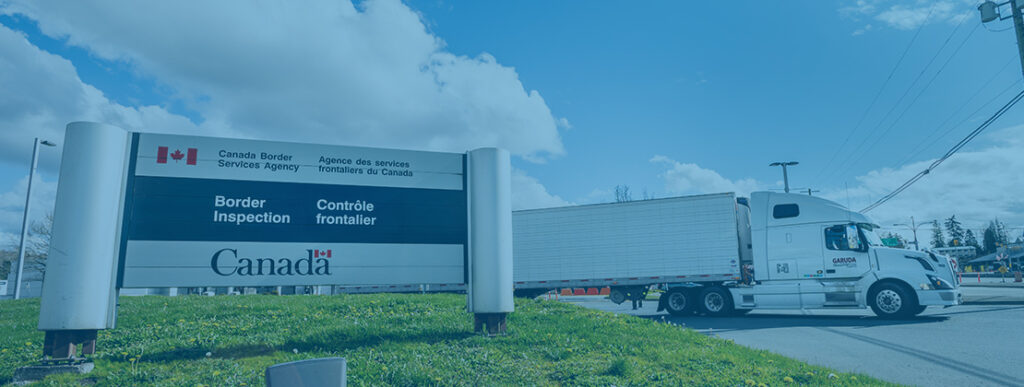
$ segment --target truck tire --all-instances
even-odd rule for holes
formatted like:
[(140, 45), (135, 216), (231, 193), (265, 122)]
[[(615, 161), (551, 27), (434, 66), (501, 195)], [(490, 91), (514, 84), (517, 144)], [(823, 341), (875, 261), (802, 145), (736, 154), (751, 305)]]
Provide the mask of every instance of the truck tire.
[(668, 313), (674, 316), (681, 316), (690, 314), (694, 311), (692, 295), (683, 289), (677, 288), (663, 293), (661, 297), (664, 299), (664, 306)]
[(626, 293), (623, 288), (619, 287), (615, 287), (610, 290), (609, 299), (610, 301), (616, 304), (622, 304), (626, 299)]
[(897, 283), (883, 283), (876, 288), (870, 293), (869, 298), (870, 307), (877, 316), (884, 319), (890, 319), (909, 318), (923, 311), (913, 294), (913, 292)]
[(915, 309), (912, 314), (914, 316), (918, 315), (922, 313), (926, 310), (927, 306), (928, 305), (919, 305), (918, 308)]
[(734, 312), (733, 303), (730, 292), (721, 286), (712, 286), (704, 288), (700, 293), (698, 305), (701, 312), (714, 317), (728, 316)]

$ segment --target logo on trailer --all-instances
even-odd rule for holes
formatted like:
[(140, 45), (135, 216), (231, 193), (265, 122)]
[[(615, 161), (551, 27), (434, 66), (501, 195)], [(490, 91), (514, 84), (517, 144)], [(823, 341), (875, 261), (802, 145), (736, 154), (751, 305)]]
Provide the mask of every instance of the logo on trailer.
[(174, 153), (169, 153), (169, 148), (165, 146), (158, 146), (157, 163), (166, 165), (168, 156), (177, 163), (182, 159), (186, 159), (186, 165), (197, 165), (197, 148), (187, 148), (187, 153), (182, 153), (180, 149), (175, 149)]

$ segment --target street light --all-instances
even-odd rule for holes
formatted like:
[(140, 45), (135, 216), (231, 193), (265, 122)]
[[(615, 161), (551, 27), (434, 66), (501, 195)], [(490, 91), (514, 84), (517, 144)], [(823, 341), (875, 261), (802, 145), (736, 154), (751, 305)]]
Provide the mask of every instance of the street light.
[(788, 193), (790, 192), (788, 181), (788, 174), (787, 167), (790, 166), (796, 165), (799, 163), (796, 161), (791, 161), (787, 162), (774, 162), (769, 165), (772, 166), (781, 166), (783, 171), (784, 180), (785, 188), (785, 192)]
[(25, 241), (27, 237), (30, 208), (31, 188), (38, 161), (38, 151), (40, 145), (53, 147), (57, 144), (45, 140), (41, 141), (37, 136), (34, 141), (30, 172), (28, 180), (26, 196), (26, 202), (23, 217), (22, 231), (19, 246), (17, 275), (15, 285), (14, 299), (19, 299), (20, 297), (25, 255)]
[[(919, 247), (918, 240), (916, 232), (919, 226), (916, 223), (913, 216), (911, 216), (912, 223), (910, 225), (901, 223), (893, 224), (893, 226), (904, 226), (909, 228), (913, 231), (914, 239), (915, 250), (920, 250)], [(930, 223), (934, 221), (929, 221), (922, 224)]]

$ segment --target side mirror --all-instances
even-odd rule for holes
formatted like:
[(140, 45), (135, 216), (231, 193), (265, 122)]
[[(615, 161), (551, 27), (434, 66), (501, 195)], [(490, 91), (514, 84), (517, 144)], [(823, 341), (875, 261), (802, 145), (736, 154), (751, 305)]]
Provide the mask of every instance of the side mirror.
[(847, 225), (845, 234), (848, 244), (849, 250), (858, 251), (862, 251), (862, 246), (858, 230), (855, 225)]

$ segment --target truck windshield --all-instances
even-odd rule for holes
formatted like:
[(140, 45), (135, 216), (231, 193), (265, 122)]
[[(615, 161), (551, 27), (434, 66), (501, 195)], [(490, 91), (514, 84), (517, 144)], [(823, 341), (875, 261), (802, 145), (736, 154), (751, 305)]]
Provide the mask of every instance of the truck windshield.
[(861, 223), (857, 225), (867, 240), (868, 244), (872, 246), (876, 246), (885, 247), (881, 239), (874, 230), (878, 227), (871, 224)]

